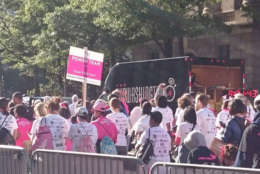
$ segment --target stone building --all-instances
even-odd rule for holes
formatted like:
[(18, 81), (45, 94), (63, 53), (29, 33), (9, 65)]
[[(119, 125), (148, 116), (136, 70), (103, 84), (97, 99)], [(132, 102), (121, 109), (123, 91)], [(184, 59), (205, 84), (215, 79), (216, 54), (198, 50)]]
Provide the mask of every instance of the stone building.
[[(185, 55), (188, 55), (202, 57), (211, 57), (225, 59), (245, 59), (246, 64), (245, 65), (246, 81), (248, 89), (260, 89), (260, 77), (259, 79), (260, 71), (260, 30), (259, 26), (257, 26), (255, 21), (250, 18), (245, 16), (245, 12), (242, 10), (242, 6), (251, 6), (255, 8), (260, 10), (260, 0), (222, 0), (222, 2), (215, 7), (205, 6), (203, 12), (203, 13), (211, 15), (219, 15), (224, 21), (227, 25), (231, 26), (231, 33), (220, 33), (213, 35), (204, 35), (194, 38), (184, 38), (183, 44), (184, 50)], [(162, 57), (155, 45), (148, 43), (143, 45), (134, 51), (133, 55), (137, 58), (155, 58)], [(173, 55), (179, 57), (177, 40), (174, 44), (174, 48)]]

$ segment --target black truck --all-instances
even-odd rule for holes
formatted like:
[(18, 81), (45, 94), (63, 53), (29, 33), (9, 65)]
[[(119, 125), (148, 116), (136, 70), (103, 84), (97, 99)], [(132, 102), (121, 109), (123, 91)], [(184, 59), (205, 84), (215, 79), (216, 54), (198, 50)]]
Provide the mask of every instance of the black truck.
[(140, 98), (152, 99), (154, 96), (159, 84), (164, 83), (166, 84), (165, 91), (168, 101), (173, 109), (178, 105), (176, 99), (186, 92), (202, 92), (210, 95), (212, 99), (215, 103), (220, 101), (224, 91), (231, 89), (241, 89), (245, 88), (244, 60), (238, 59), (230, 60), (213, 58), (193, 57), (176, 57), (174, 58), (155, 59), (151, 60), (118, 63), (113, 66), (105, 81), (104, 88), (105, 91), (110, 92), (116, 89), (120, 89), (122, 100), (126, 101), (131, 108), (138, 104)]

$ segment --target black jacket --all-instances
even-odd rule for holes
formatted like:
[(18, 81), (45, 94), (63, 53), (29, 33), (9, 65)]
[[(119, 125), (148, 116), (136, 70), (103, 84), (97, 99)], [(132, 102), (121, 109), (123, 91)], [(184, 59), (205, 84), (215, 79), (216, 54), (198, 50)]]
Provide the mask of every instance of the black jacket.
[(246, 128), (243, 134), (239, 148), (234, 166), (239, 167), (256, 168), (260, 168), (260, 122), (260, 113), (258, 112), (255, 117), (254, 122)]

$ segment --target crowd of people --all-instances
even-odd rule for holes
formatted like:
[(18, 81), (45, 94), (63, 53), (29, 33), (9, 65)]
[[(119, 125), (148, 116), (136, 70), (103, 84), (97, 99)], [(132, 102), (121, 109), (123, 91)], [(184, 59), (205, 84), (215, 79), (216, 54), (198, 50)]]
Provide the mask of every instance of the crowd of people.
[[(254, 109), (246, 97), (240, 94), (231, 99), (223, 99), (222, 110), (218, 113), (212, 110), (209, 104), (209, 97), (203, 93), (195, 95), (187, 93), (182, 95), (178, 100), (178, 107), (175, 112), (168, 106), (167, 98), (161, 94), (155, 97), (154, 101), (147, 99), (140, 99), (140, 106), (136, 106), (130, 113), (126, 103), (120, 100), (120, 92), (114, 91), (108, 97), (108, 101), (100, 99), (85, 103), (75, 95), (72, 96), (72, 103), (70, 104), (59, 97), (46, 97), (42, 100), (37, 100), (33, 102), (32, 106), (23, 103), (23, 94), (15, 91), (10, 102), (7, 98), (0, 98), (0, 144), (7, 144), (20, 146), (26, 149), (29, 153), (37, 149), (47, 149), (110, 154), (125, 155), (136, 155), (141, 158), (146, 158), (144, 165), (147, 170), (156, 162), (169, 162), (199, 164), (260, 168), (260, 151), (259, 147), (260, 141), (260, 96), (257, 96), (254, 101)], [(147, 146), (150, 142), (151, 146)]]

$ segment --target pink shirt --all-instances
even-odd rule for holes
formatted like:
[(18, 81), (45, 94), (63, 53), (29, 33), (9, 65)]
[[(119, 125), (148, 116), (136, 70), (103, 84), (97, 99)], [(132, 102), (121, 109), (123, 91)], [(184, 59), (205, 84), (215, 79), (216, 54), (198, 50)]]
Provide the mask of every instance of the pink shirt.
[(28, 120), (25, 118), (20, 117), (20, 118), (17, 119), (18, 131), (18, 137), (16, 141), (16, 145), (19, 146), (24, 147), (24, 141), (30, 140), (29, 136), (27, 135), (29, 134), (32, 127), (33, 122)]
[(111, 121), (105, 117), (102, 116), (100, 117), (96, 120), (91, 123), (96, 126), (98, 134), (98, 140), (104, 139), (103, 138), (104, 136), (108, 136), (109, 137), (116, 143), (117, 139), (117, 136), (118, 132), (115, 124)]

